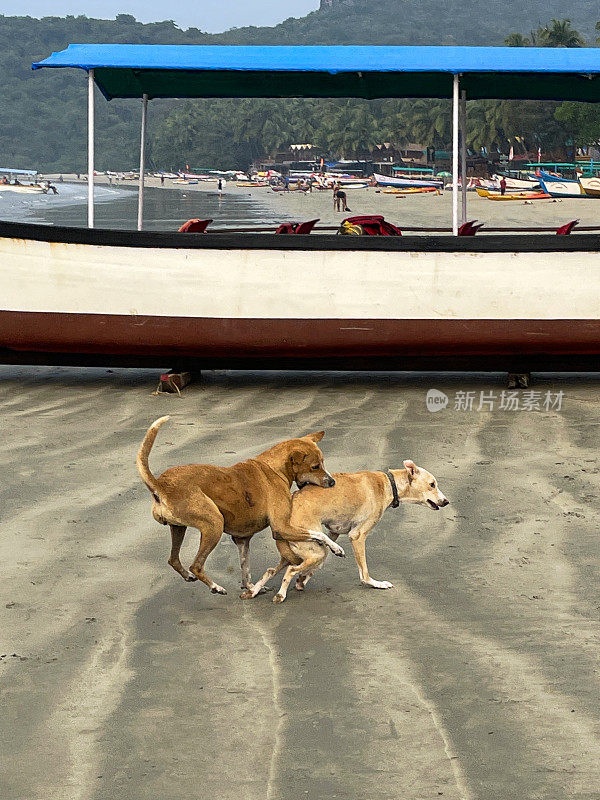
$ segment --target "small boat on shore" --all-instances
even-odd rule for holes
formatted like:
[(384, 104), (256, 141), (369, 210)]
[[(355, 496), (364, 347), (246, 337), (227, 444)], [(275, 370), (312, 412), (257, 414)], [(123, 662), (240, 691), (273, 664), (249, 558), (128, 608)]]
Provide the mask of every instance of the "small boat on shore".
[(368, 181), (341, 181), (340, 184), (342, 189), (347, 190), (345, 189), (351, 190), (364, 189), (368, 188)]
[(0, 183), (0, 192), (12, 192), (20, 194), (45, 194), (48, 192), (48, 188), (40, 184)]
[(550, 195), (542, 191), (537, 192), (508, 193), (503, 195), (498, 193), (491, 193), (487, 195), (487, 200), (498, 201), (518, 201), (529, 200), (550, 199)]
[[(2, 176), (0, 183), (0, 191), (4, 191), (13, 192), (21, 194), (47, 194), (51, 185), (48, 181), (46, 186), (40, 182), (38, 170), (28, 170), (12, 168), (0, 168), (0, 176)], [(23, 178), (29, 181), (27, 183), (22, 183)]]
[(580, 177), (579, 182), (586, 196), (591, 197), (600, 197), (600, 177)]
[(440, 187), (428, 186), (423, 187), (410, 187), (402, 188), (388, 187), (383, 190), (383, 194), (405, 195), (440, 192)]
[(492, 179), (498, 188), (503, 177), (506, 182), (506, 189), (510, 191), (532, 190), (539, 189), (539, 181), (536, 177), (524, 178), (517, 178), (508, 175), (496, 174), (492, 175)]
[(373, 176), (379, 186), (390, 187), (426, 187), (441, 188), (443, 184), (442, 180), (433, 179), (427, 180), (422, 180), (385, 176), (374, 173)]
[(557, 177), (545, 172), (540, 172), (539, 181), (542, 189), (552, 197), (565, 198), (585, 197), (586, 195), (580, 181), (576, 179), (557, 178)]
[(551, 196), (545, 192), (540, 190), (536, 191), (528, 191), (510, 192), (503, 194), (498, 190), (491, 190), (480, 187), (476, 187), (477, 194), (482, 197), (492, 200), (501, 201), (522, 200), (547, 199)]

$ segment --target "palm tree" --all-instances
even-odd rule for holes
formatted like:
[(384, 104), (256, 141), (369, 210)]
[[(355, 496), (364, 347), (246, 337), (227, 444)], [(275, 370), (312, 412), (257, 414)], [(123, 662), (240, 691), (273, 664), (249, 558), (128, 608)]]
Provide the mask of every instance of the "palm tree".
[(550, 24), (540, 30), (540, 42), (541, 46), (550, 47), (580, 47), (586, 43), (579, 32), (572, 28), (570, 19), (557, 20), (553, 18)]
[(525, 47), (530, 46), (531, 42), (529, 38), (525, 37), (519, 33), (511, 33), (504, 41), (504, 45), (511, 47)]

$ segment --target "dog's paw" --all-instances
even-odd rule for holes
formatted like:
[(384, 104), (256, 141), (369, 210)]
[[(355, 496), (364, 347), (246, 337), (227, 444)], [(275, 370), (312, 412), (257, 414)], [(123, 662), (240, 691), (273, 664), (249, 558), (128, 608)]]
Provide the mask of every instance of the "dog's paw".
[(198, 580), (198, 578), (194, 575), (192, 573), (188, 573), (185, 577), (184, 575), (184, 580), (187, 582), (193, 582)]
[(211, 588), (211, 592), (220, 594), (225, 595), (227, 594), (227, 591), (222, 587), (216, 584)]
[(242, 599), (252, 599), (255, 595), (253, 594), (253, 590), (249, 589), (245, 589), (240, 595), (241, 600)]
[(273, 603), (278, 603), (276, 604), (282, 603), (286, 600), (285, 596), (278, 593), (273, 598)]
[(333, 543), (333, 547), (331, 544), (330, 548), (333, 554), (338, 557), (343, 558), (346, 556), (344, 549), (336, 543)]
[(305, 591), (305, 586), (303, 582), (302, 581), (298, 581), (297, 583), (296, 581), (295, 587), (297, 591)]
[(393, 588), (393, 584), (388, 581), (379, 581), (371, 579), (367, 582), (365, 584), (373, 588), (380, 589), (389, 589)]

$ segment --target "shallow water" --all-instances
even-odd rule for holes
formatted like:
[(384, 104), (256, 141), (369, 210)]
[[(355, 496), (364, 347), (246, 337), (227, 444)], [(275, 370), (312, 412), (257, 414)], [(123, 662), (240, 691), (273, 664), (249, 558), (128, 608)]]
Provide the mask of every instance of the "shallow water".
[[(249, 223), (271, 225), (279, 221), (281, 215), (261, 202), (260, 197), (243, 190), (233, 190), (220, 199), (216, 191), (149, 188), (145, 189), (144, 206), (144, 229), (149, 230), (175, 230), (186, 220), (192, 218), (211, 218), (222, 227), (240, 227)], [(82, 227), (87, 226), (87, 184), (57, 183), (58, 195), (22, 195), (4, 192), (0, 199), (0, 219)], [(137, 186), (113, 187), (99, 185), (95, 187), (95, 225), (101, 228), (135, 229), (137, 222)]]

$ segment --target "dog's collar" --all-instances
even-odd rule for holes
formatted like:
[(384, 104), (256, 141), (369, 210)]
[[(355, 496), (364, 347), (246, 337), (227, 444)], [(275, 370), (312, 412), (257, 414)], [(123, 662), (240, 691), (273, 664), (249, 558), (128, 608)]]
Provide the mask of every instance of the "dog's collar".
[(397, 486), (393, 474), (389, 471), (385, 472), (390, 482), (391, 486), (393, 495), (393, 499), (391, 504), (390, 504), (392, 508), (397, 508), (400, 504)]

